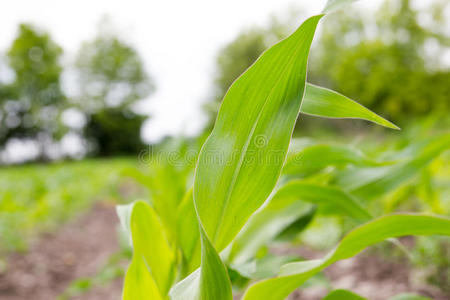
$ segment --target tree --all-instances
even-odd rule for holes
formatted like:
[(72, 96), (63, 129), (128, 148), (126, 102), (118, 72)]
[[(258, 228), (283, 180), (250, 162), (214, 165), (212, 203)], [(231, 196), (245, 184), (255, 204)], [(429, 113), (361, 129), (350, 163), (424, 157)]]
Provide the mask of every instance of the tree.
[(62, 50), (51, 38), (48, 33), (42, 32), (28, 24), (21, 24), (17, 36), (7, 52), (7, 61), (15, 76), (13, 82), (0, 86), (0, 107), (3, 117), (1, 121), (4, 131), (0, 142), (4, 142), (11, 138), (31, 138), (40, 141), (42, 148), (45, 149), (45, 143), (52, 139), (60, 137), (62, 130), (58, 117), (61, 109), (65, 103), (65, 98), (60, 87), (61, 66), (59, 62)]
[(135, 50), (117, 37), (111, 34), (101, 34), (90, 42), (84, 44), (79, 51), (76, 66), (79, 78), (80, 96), (77, 100), (79, 108), (87, 114), (88, 120), (84, 130), (84, 136), (94, 144), (97, 154), (104, 155), (135, 153), (143, 146), (140, 137), (140, 128), (145, 118), (133, 111), (133, 107), (138, 101), (147, 97), (154, 89), (149, 75), (145, 72), (141, 58)]
[(242, 32), (231, 42), (223, 48), (221, 50), (217, 56), (216, 61), (216, 66), (217, 72), (214, 80), (214, 84), (216, 91), (216, 97), (220, 99), (224, 96), (227, 90), (234, 80), (248, 68), (260, 55), (267, 47), (266, 35), (264, 34), (264, 30), (260, 30), (259, 28), (252, 28)]
[[(445, 27), (446, 20), (443, 13), (450, 5), (449, 1), (434, 0), (429, 7), (420, 11), (422, 15), (432, 16), (433, 24), (426, 26), (421, 24), (418, 11), (412, 8), (409, 0), (385, 1), (376, 15), (377, 26), (373, 28), (366, 24), (363, 16), (353, 10), (341, 12), (327, 17), (327, 22), (316, 46), (312, 48), (309, 66), (308, 81), (332, 88), (345, 94), (398, 123), (406, 122), (413, 117), (420, 117), (432, 113), (446, 112), (450, 109), (448, 98), (450, 91), (450, 75), (449, 68), (441, 68), (441, 58), (445, 48), (450, 45), (450, 40), (441, 29)], [(263, 50), (271, 46), (271, 41), (263, 38), (267, 32), (273, 32), (277, 35), (286, 36), (289, 23), (264, 28), (255, 28), (243, 32), (221, 50), (218, 54), (216, 62), (217, 75), (214, 81), (214, 85), (216, 93), (213, 101), (208, 106), (210, 112), (216, 113), (218, 104), (232, 82), (253, 63)], [(436, 51), (431, 55), (426, 55), (426, 51), (431, 45)], [(313, 120), (322, 124), (325, 120)], [(368, 22), (372, 25), (376, 22)]]
[[(386, 1), (376, 15), (377, 28), (369, 28), (361, 17), (357, 17), (354, 11), (332, 15), (328, 20), (320, 40), (321, 47), (312, 52), (311, 72), (309, 77), (312, 82), (324, 84), (354, 98), (398, 123), (406, 122), (412, 118), (449, 110), (450, 106), (448, 99), (450, 92), (450, 70), (439, 67), (443, 51), (450, 41), (440, 29), (445, 27), (445, 19), (442, 14), (446, 7), (450, 8), (450, 3), (443, 1), (433, 1), (431, 6), (420, 11), (421, 15), (432, 16), (433, 24), (421, 24), (419, 17), (419, 12), (413, 9), (409, 0)], [(431, 45), (437, 51), (432, 55), (426, 55)]]
[(286, 26), (273, 17), (267, 29), (255, 26), (244, 30), (233, 40), (224, 46), (217, 54), (215, 63), (216, 67), (213, 85), (213, 101), (208, 102), (204, 107), (205, 111), (210, 115), (210, 128), (217, 112), (220, 102), (235, 79), (241, 74), (260, 56), (262, 52), (276, 41), (280, 39), (286, 35)]
[(143, 147), (143, 146), (140, 136), (140, 130), (145, 117), (126, 110), (111, 107), (102, 109), (90, 115), (89, 120), (84, 129), (84, 135), (89, 139), (95, 143), (95, 151), (98, 156), (108, 156), (120, 154), (126, 154), (135, 153)]

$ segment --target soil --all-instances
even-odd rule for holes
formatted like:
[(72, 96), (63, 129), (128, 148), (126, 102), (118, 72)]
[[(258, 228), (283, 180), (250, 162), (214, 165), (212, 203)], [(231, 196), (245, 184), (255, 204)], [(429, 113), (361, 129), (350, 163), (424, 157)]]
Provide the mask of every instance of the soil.
[[(112, 254), (118, 251), (117, 230), (118, 219), (117, 218), (113, 204), (97, 203), (90, 212), (82, 216), (76, 220), (65, 225), (53, 234), (45, 234), (32, 244), (27, 253), (23, 254), (13, 254), (7, 260), (7, 267), (0, 275), (0, 300), (23, 300), (27, 299), (40, 300), (47, 300), (56, 299), (76, 278), (93, 276), (107, 261)], [(119, 300), (121, 293), (121, 285), (120, 280), (118, 283), (114, 282), (111, 287), (97, 289), (78, 299), (94, 300), (98, 299), (107, 300)]]
[[(0, 273), (0, 300), (49, 300), (56, 299), (76, 278), (94, 276), (106, 262), (110, 256), (118, 251), (117, 230), (118, 222), (113, 204), (99, 203), (88, 213), (74, 221), (63, 226), (55, 234), (46, 234), (33, 244), (26, 254), (14, 254), (7, 259), (7, 269)], [(390, 262), (365, 252), (353, 258), (339, 262), (326, 269), (325, 274), (330, 280), (334, 288), (343, 288), (351, 290), (373, 300), (383, 300), (403, 292), (414, 292), (438, 300), (445, 300), (450, 298), (438, 290), (429, 286), (419, 286), (412, 283), (409, 266), (403, 262)], [(95, 287), (83, 295), (72, 297), (71, 300), (121, 300), (122, 278), (118, 278), (107, 285)], [(321, 299), (326, 293), (326, 288), (312, 287), (296, 291), (289, 299), (316, 300)], [(305, 258), (316, 258), (321, 257), (322, 253), (302, 249), (293, 250)]]
[[(331, 283), (333, 289), (347, 289), (371, 300), (385, 300), (397, 295), (404, 293), (412, 293), (428, 297), (437, 300), (446, 300), (450, 299), (450, 295), (446, 295), (436, 287), (415, 282), (411, 275), (411, 268), (406, 259), (402, 260), (390, 260), (384, 259), (370, 251), (366, 250), (356, 256), (349, 259), (336, 262), (324, 271), (325, 275)], [(328, 292), (325, 287), (315, 287), (303, 288), (294, 292), (289, 299), (296, 300), (311, 300), (322, 299)], [(325, 254), (302, 248), (294, 251), (301, 256), (308, 259), (315, 259), (322, 258)]]

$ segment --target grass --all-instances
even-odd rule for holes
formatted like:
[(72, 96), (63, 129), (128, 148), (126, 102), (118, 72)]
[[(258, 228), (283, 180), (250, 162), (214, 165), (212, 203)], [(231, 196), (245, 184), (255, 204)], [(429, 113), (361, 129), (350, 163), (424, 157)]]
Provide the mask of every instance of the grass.
[(137, 166), (137, 160), (130, 158), (115, 158), (111, 159), (91, 159), (82, 161), (62, 162), (47, 164), (37, 164), (20, 166), (2, 167), (0, 171), (0, 252), (21, 251), (26, 250), (30, 239), (40, 233), (51, 230), (76, 215), (88, 209), (96, 201), (103, 200), (117, 202), (120, 197), (119, 188), (123, 170)]

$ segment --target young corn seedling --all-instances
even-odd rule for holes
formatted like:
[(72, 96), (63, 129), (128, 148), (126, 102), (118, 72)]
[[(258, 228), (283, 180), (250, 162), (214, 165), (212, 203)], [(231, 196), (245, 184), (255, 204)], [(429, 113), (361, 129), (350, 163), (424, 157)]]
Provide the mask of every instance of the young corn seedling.
[[(188, 190), (183, 198), (161, 204), (165, 195), (150, 205), (141, 201), (118, 209), (122, 223), (129, 234), (133, 245), (133, 258), (126, 274), (123, 295), (123, 300), (160, 299), (174, 299), (229, 300), (234, 298), (228, 269), (231, 268), (259, 280), (250, 285), (241, 298), (245, 300), (283, 299), (310, 278), (337, 261), (354, 256), (369, 246), (387, 239), (408, 235), (450, 235), (450, 219), (433, 215), (417, 214), (388, 215), (375, 218), (359, 203), (359, 199), (396, 186), (407, 176), (448, 146), (448, 140), (430, 142), (421, 156), (403, 163), (390, 165), (371, 160), (349, 148), (316, 146), (312, 149), (304, 149), (302, 160), (308, 162), (300, 167), (293, 165), (291, 158), (285, 163), (295, 123), (300, 112), (321, 117), (364, 119), (392, 129), (397, 127), (354, 101), (333, 91), (306, 83), (308, 53), (317, 26), (324, 14), (308, 19), (291, 35), (269, 49), (244, 73), (233, 83), (224, 98), (214, 128), (199, 153), (192, 189)], [(246, 267), (260, 248), (278, 236), (293, 223), (310, 213), (312, 205), (331, 205), (336, 212), (350, 216), (359, 226), (348, 233), (334, 249), (322, 259), (290, 262), (273, 271), (273, 275), (261, 279)], [(319, 181), (288, 180), (293, 177), (307, 177), (321, 170), (324, 166), (346, 164), (375, 169), (374, 175), (360, 184), (352, 185), (352, 180), (345, 181), (350, 175), (336, 175), (335, 186), (323, 184)], [(325, 14), (351, 0), (331, 0), (326, 4)], [(339, 291), (328, 295), (328, 299), (339, 298), (339, 293), (362, 298), (348, 291)]]

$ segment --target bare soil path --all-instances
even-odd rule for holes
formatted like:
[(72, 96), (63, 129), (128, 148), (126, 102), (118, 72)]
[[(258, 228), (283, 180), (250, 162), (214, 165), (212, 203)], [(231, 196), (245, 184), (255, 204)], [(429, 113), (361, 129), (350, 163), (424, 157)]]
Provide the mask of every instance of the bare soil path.
[[(93, 276), (107, 261), (110, 255), (118, 251), (117, 232), (118, 221), (113, 204), (97, 203), (90, 212), (63, 226), (55, 234), (45, 234), (32, 244), (28, 252), (23, 254), (14, 254), (7, 259), (7, 268), (0, 275), (0, 300), (7, 300), (49, 300), (56, 299), (67, 287), (72, 281), (80, 277), (86, 277)], [(116, 300), (120, 299), (120, 281), (117, 289), (108, 288), (106, 293), (92, 291), (93, 296), (88, 298), (82, 296), (82, 299), (89, 299)], [(99, 294), (99, 298), (93, 295)]]

